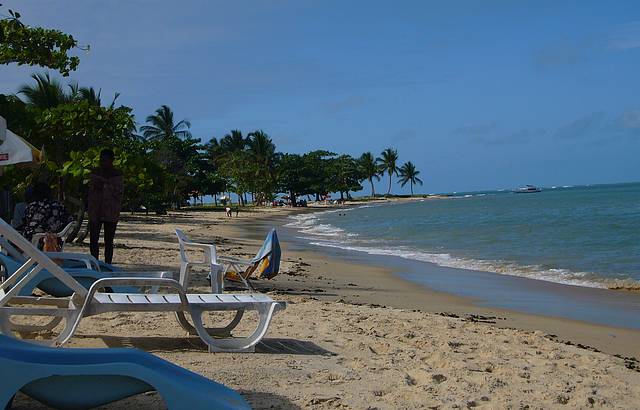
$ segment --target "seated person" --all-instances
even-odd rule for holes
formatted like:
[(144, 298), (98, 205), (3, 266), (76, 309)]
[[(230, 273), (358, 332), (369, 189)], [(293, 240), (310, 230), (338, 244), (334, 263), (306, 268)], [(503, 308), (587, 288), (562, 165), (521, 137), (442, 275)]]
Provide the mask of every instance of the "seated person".
[(25, 210), (28, 203), (32, 202), (31, 188), (29, 187), (26, 191), (24, 195), (24, 201), (19, 202), (15, 204), (13, 215), (11, 222), (11, 224), (16, 230), (21, 231), (23, 226)]
[(55, 200), (51, 199), (51, 191), (48, 185), (44, 183), (37, 183), (32, 189), (32, 197), (33, 201), (28, 204), (25, 210), (23, 221), (22, 235), (30, 241), (35, 233), (46, 233), (48, 232), (56, 233), (62, 230), (73, 219), (63, 204)]

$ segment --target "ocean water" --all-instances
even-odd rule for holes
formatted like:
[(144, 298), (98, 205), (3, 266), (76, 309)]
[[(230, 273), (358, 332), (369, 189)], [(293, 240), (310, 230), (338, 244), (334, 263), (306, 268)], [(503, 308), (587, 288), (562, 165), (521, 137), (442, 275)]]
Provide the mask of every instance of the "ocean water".
[(396, 204), (368, 205), (346, 209), (334, 209), (292, 216), (288, 226), (297, 230), (297, 236), (314, 245), (352, 250), (377, 255), (391, 255), (446, 266), (518, 276), (559, 283), (598, 288), (640, 288), (640, 183), (544, 188), (541, 193), (518, 194), (506, 191), (493, 191), (458, 194), (448, 199), (438, 199)]

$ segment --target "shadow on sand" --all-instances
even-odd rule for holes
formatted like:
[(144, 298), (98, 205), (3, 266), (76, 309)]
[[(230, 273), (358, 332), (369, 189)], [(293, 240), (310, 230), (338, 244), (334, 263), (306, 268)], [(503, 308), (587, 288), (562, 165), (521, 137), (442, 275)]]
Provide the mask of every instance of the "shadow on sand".
[[(161, 410), (167, 408), (161, 396), (155, 390), (137, 395), (99, 407), (94, 410), (119, 409), (125, 409), (134, 408), (137, 410)], [(286, 397), (271, 393), (247, 390), (237, 391), (241, 394), (254, 410), (261, 409), (272, 409), (295, 410), (302, 408), (293, 403)], [(20, 410), (48, 410), (53, 409), (19, 392), (14, 399), (11, 409)], [(188, 398), (186, 398), (185, 403), (188, 409)]]
[[(111, 348), (136, 348), (150, 352), (189, 351), (194, 351), (207, 352), (207, 347), (198, 337), (160, 337), (156, 336), (142, 337), (127, 337), (96, 335), (76, 335), (75, 338), (94, 339), (98, 339), (103, 341), (105, 345)], [(255, 354), (280, 354), (303, 355), (332, 356), (336, 354), (327, 350), (309, 341), (303, 341), (294, 339), (276, 338), (265, 338), (256, 345)]]

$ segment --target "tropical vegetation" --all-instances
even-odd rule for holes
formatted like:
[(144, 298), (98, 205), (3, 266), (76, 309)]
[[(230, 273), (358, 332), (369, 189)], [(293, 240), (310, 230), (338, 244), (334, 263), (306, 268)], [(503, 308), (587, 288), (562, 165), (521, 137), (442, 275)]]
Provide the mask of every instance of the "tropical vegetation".
[[(34, 180), (48, 181), (57, 190), (59, 197), (78, 210), (79, 219), (83, 217), (88, 173), (97, 165), (100, 150), (106, 147), (115, 148), (117, 166), (125, 172), (125, 208), (134, 211), (144, 209), (162, 213), (168, 208), (181, 208), (191, 199), (203, 201), (210, 196), (217, 205), (220, 195), (227, 201), (234, 193), (239, 205), (265, 205), (283, 193), (294, 207), (300, 198), (321, 200), (336, 192), (342, 200), (352, 198), (353, 193), (363, 190), (362, 184), (367, 181), (371, 188), (371, 195), (375, 196), (375, 183), (386, 173), (389, 178), (387, 194), (391, 192), (393, 175), (399, 176), (402, 187), (409, 183), (412, 195), (414, 185), (423, 183), (417, 176), (419, 172), (410, 161), (398, 167), (398, 150), (387, 147), (377, 159), (370, 151), (357, 156), (323, 150), (316, 150), (304, 153), (288, 153), (279, 151), (272, 137), (263, 130), (253, 130), (245, 134), (240, 130), (232, 130), (218, 138), (201, 139), (193, 136), (189, 120), (176, 117), (170, 106), (163, 104), (138, 125), (131, 108), (116, 104), (119, 94), (104, 103), (100, 89), (71, 83), (65, 84), (50, 73), (33, 73), (30, 81), (17, 88), (15, 95), (0, 95), (0, 113), (7, 121), (8, 127), (44, 151), (46, 160), (34, 169), (15, 166), (4, 168), (0, 181), (19, 195)], [(78, 45), (73, 37), (55, 30), (28, 27), (21, 24), (19, 12), (10, 11), (10, 17), (0, 19), (0, 64), (14, 63), (32, 65), (53, 69), (66, 76), (78, 66), (79, 60), (67, 53)]]

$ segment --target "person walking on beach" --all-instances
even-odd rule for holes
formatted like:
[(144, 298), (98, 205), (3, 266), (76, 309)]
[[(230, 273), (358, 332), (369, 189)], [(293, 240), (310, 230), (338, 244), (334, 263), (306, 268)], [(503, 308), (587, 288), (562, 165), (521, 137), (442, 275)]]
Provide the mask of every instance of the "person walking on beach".
[(99, 167), (93, 170), (89, 177), (88, 209), (90, 238), (90, 252), (95, 258), (99, 258), (99, 241), (101, 229), (104, 225), (104, 239), (105, 247), (104, 254), (106, 263), (112, 263), (114, 238), (121, 208), (124, 188), (123, 173), (112, 165), (116, 155), (109, 149), (103, 149), (100, 154), (100, 162)]

